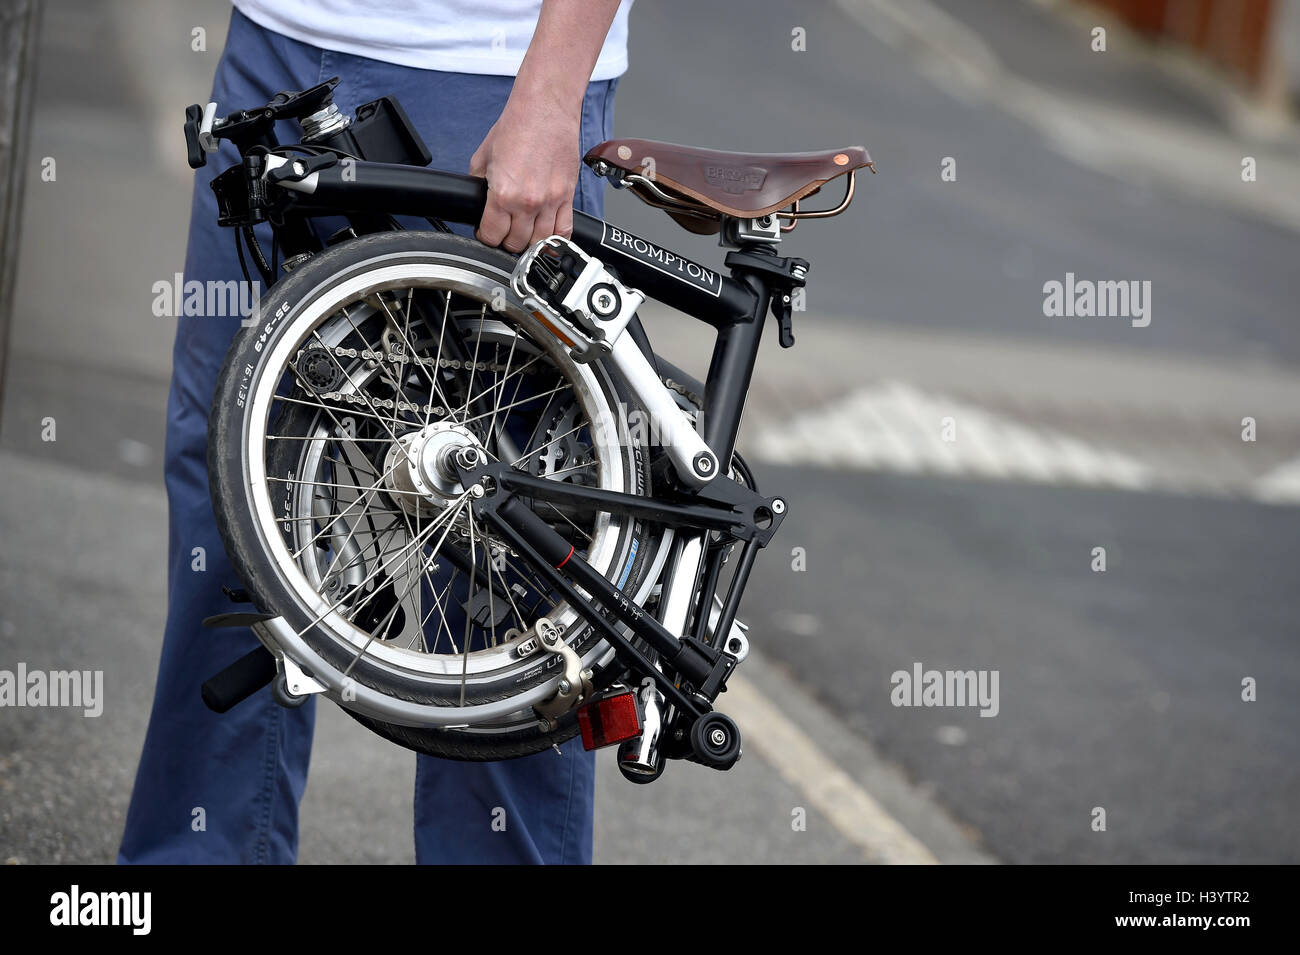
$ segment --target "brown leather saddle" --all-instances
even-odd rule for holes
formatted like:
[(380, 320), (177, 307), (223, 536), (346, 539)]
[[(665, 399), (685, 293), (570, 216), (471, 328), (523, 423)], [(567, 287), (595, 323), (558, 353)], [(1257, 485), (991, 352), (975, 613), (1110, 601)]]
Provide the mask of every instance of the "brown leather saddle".
[[(758, 219), (774, 215), (787, 222), (782, 231), (791, 231), (800, 219), (825, 217), (841, 213), (852, 199), (855, 170), (875, 167), (865, 147), (856, 146), (835, 150), (793, 153), (735, 153), (625, 137), (602, 142), (587, 153), (583, 160), (597, 173), (633, 190), (640, 199), (667, 212), (683, 227), (700, 234), (717, 233), (723, 217)], [(844, 200), (832, 209), (800, 211), (799, 201), (818, 192), (825, 183), (847, 174), (848, 178)]]

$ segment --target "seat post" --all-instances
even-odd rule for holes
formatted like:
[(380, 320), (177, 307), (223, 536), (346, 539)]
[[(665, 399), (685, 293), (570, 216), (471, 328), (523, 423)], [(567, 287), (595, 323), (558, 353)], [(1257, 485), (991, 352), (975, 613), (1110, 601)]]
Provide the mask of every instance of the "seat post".
[[(735, 276), (755, 293), (754, 312), (747, 318), (719, 327), (706, 381), (704, 407), (701, 414), (700, 429), (701, 435), (717, 457), (720, 469), (728, 469), (735, 449), (747, 393), (750, 386), (772, 292), (763, 274), (748, 271)], [(767, 246), (749, 246), (748, 251), (772, 254)]]

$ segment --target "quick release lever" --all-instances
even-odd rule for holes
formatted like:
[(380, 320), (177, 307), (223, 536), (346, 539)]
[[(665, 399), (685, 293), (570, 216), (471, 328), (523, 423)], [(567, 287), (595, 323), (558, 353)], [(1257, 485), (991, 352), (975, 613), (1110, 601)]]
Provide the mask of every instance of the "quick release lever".
[(745, 250), (732, 250), (726, 257), (725, 262), (736, 273), (750, 272), (763, 276), (772, 288), (770, 311), (778, 323), (780, 345), (786, 349), (794, 345), (792, 314), (793, 310), (793, 289), (805, 287), (809, 264), (807, 260), (793, 257), (779, 257), (767, 252), (753, 252)]

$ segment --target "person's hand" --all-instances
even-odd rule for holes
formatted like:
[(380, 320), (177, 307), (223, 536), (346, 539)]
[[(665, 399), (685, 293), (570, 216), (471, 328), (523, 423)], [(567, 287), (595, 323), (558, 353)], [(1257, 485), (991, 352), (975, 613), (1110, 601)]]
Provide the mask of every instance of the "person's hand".
[(475, 235), (488, 246), (499, 246), (517, 254), (533, 243), (554, 234), (570, 237), (572, 230), (572, 202), (580, 168), (579, 143), (580, 116), (578, 110), (547, 101), (547, 97), (526, 97), (519, 99), (512, 95), (501, 115), (470, 160), (470, 175), (487, 177), (488, 191), (486, 206)]

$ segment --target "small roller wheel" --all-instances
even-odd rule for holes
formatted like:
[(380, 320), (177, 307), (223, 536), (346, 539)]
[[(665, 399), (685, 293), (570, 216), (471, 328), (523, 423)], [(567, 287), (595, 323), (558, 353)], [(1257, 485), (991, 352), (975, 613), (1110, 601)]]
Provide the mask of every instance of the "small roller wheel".
[(279, 670), (272, 681), (271, 688), (272, 696), (276, 703), (286, 708), (298, 708), (307, 702), (309, 695), (295, 695), (288, 688), (286, 675), (283, 670)]
[(719, 712), (710, 712), (697, 719), (690, 731), (690, 742), (695, 759), (705, 765), (724, 770), (732, 767), (741, 756), (741, 739), (738, 726), (732, 719)]

